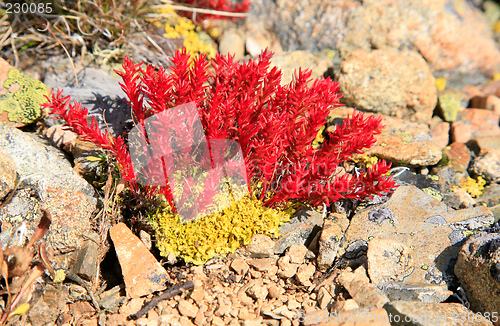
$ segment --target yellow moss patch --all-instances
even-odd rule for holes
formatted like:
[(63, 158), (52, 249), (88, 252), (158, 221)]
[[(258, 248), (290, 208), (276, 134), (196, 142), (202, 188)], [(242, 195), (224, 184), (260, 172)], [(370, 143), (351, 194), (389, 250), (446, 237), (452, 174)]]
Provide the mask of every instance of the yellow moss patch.
[(279, 237), (279, 226), (290, 219), (291, 213), (287, 213), (270, 208), (264, 207), (262, 201), (245, 197), (220, 212), (206, 216), (195, 221), (182, 224), (178, 215), (173, 212), (170, 208), (166, 208), (151, 218), (157, 237), (157, 246), (163, 256), (167, 256), (172, 253), (188, 262), (199, 265), (218, 255), (223, 256), (233, 252), (242, 245), (246, 245), (250, 243), (252, 235), (256, 233), (266, 234), (272, 237)]
[(462, 180), (460, 187), (461, 188), (463, 189), (473, 197), (476, 198), (482, 194), (482, 190), (484, 190), (484, 186), (486, 185), (486, 182), (480, 175), (477, 179), (477, 181), (469, 177), (466, 179)]

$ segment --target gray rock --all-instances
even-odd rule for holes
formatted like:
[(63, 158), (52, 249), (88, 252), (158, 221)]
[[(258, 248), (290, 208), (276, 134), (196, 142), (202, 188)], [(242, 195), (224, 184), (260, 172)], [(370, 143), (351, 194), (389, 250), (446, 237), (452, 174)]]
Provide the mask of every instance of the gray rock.
[(465, 290), (472, 310), (482, 312), (487, 312), (500, 311), (500, 298), (498, 294), (500, 293), (500, 234), (495, 233), (489, 234), (483, 233), (471, 237), (463, 246), (458, 256), (457, 262), (455, 266), (455, 273)]
[[(108, 129), (113, 136), (122, 135), (127, 128), (127, 124), (131, 124), (131, 111), (130, 107), (125, 100), (126, 96), (118, 83), (123, 81), (118, 77), (114, 77), (102, 70), (91, 68), (86, 68), (79, 72), (79, 84), (76, 86), (73, 73), (69, 74), (56, 74), (48, 76), (45, 81), (47, 86), (61, 89), (64, 96), (70, 95), (72, 100), (82, 103), (83, 106), (89, 110), (89, 115), (95, 116), (101, 130)], [(50, 124), (55, 124), (54, 120), (50, 119), (45, 120)]]
[(377, 288), (383, 293), (392, 301), (402, 300), (405, 301), (417, 301), (427, 303), (436, 303), (445, 301), (453, 292), (449, 290), (446, 284), (442, 285), (414, 284), (409, 284), (402, 282), (386, 282), (377, 284)]
[[(352, 219), (345, 236), (345, 240), (339, 249), (339, 255), (345, 254), (345, 258), (356, 258), (359, 254), (360, 249), (367, 240), (375, 238), (385, 238), (401, 243), (413, 250), (414, 268), (413, 272), (404, 279), (405, 283), (421, 284), (444, 284), (453, 278), (453, 264), (459, 252), (461, 243), (471, 234), (484, 227), (493, 223), (493, 216), (488, 208), (482, 206), (455, 211), (449, 209), (446, 205), (413, 186), (400, 186), (386, 203), (365, 208), (357, 212)], [(391, 217), (378, 223), (369, 219), (370, 212), (381, 207), (386, 207), (391, 213)]]
[[(49, 144), (47, 141), (35, 135), (23, 132), (15, 128), (2, 124), (0, 127), (0, 144), (4, 149), (13, 159), (20, 177), (21, 178), (34, 174), (38, 175), (26, 179), (23, 183), (37, 189), (45, 187), (58, 187), (73, 191), (80, 191), (89, 197), (93, 197), (95, 192), (92, 186), (74, 171), (62, 151)], [(93, 199), (94, 204), (96, 199)]]
[(325, 270), (331, 267), (337, 256), (339, 246), (344, 237), (344, 233), (349, 225), (349, 221), (345, 214), (334, 213), (329, 216), (329, 218), (325, 219), (319, 240), (319, 251), (317, 261), (318, 269)]
[(425, 122), (430, 120), (437, 102), (437, 91), (434, 79), (426, 62), (419, 53), (408, 51), (400, 52), (396, 50), (376, 50), (368, 51), (359, 49), (352, 52), (342, 61), (339, 80), (343, 103), (363, 111), (375, 112), (415, 122)]
[(306, 247), (323, 225), (323, 215), (311, 208), (305, 208), (296, 213), (289, 222), (287, 222), (280, 227), (280, 233), (282, 236), (275, 241), (274, 248), (274, 254), (283, 254), (287, 248), (294, 244), (304, 244)]

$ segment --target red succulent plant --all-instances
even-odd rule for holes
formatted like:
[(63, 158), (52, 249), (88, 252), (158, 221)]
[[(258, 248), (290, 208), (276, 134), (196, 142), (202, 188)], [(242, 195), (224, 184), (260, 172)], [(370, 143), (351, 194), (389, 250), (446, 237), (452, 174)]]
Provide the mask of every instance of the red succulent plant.
[[(122, 72), (117, 71), (124, 81), (121, 85), (129, 100), (136, 125), (144, 129), (145, 120), (154, 115), (182, 104), (195, 102), (207, 140), (230, 139), (240, 144), (251, 191), (269, 207), (287, 201), (300, 201), (315, 205), (334, 202), (342, 198), (360, 198), (390, 191), (395, 185), (393, 180), (385, 175), (391, 167), (383, 159), (369, 168), (349, 173), (338, 173), (338, 167), (375, 143), (375, 135), (382, 131), (381, 119), (373, 116), (367, 118), (360, 112), (356, 112), (330, 133), (318, 148), (312, 144), (319, 131), (326, 123), (329, 112), (340, 105), (339, 85), (328, 78), (312, 80), (310, 71), (299, 69), (290, 84), (280, 85), (282, 72), (275, 67), (270, 69), (271, 52), (265, 51), (256, 59), (243, 63), (235, 62), (231, 55), (218, 55), (210, 62), (202, 55), (192, 60), (187, 51), (178, 51), (174, 56), (169, 71), (151, 66), (143, 68), (126, 57)], [(81, 137), (111, 151), (118, 162), (124, 179), (134, 191), (139, 188), (126, 143), (122, 137), (113, 138), (108, 132), (101, 133), (94, 119), (88, 125), (87, 112), (79, 103), (69, 104), (69, 97), (62, 97), (61, 91), (56, 91), (45, 106), (52, 109), (51, 113), (65, 120), (67, 125)], [(161, 187), (146, 187), (149, 194), (162, 193), (175, 210), (171, 187), (167, 184)], [(207, 179), (205, 186), (210, 189), (212, 180)]]

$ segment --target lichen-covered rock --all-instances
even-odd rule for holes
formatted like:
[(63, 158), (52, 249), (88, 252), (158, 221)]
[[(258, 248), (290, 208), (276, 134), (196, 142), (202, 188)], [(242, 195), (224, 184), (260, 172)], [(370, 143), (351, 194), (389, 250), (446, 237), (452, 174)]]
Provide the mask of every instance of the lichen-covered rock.
[(377, 50), (369, 51), (360, 49), (354, 51), (342, 62), (339, 82), (343, 96), (342, 100), (347, 104), (360, 110), (374, 112), (418, 122), (425, 122), (430, 120), (437, 101), (437, 91), (434, 79), (426, 62), (418, 53), (409, 51), (402, 52), (395, 50)]
[(47, 86), (41, 82), (26, 75), (9, 65), (4, 59), (0, 58), (0, 122), (7, 123), (19, 127), (24, 126), (37, 120), (42, 117), (42, 113), (41, 104), (47, 102), (45, 95), (49, 95)]

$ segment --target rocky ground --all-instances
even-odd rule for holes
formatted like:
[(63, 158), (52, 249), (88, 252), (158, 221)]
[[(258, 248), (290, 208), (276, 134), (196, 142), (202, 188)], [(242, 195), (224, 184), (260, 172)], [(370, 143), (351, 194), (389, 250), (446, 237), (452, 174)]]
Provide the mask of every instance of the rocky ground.
[[(155, 239), (141, 222), (122, 215), (115, 194), (97, 192), (92, 183), (104, 186), (107, 175), (91, 157), (98, 157), (103, 152), (46, 118), (19, 122), (7, 102), (8, 91), (24, 93), (17, 101), (41, 95), (46, 86), (60, 89), (86, 106), (102, 126), (116, 135), (125, 133), (131, 117), (116, 75), (103, 66), (74, 57), (79, 80), (76, 84), (70, 60), (61, 55), (20, 69), (30, 77), (9, 75), (12, 67), (0, 58), (0, 118), (7, 123), (0, 125), (0, 217), (2, 224), (1, 243), (5, 246), (23, 245), (36, 229), (44, 208), (51, 212), (52, 223), (44, 239), (53, 249), (53, 267), (33, 285), (29, 310), (8, 320), (15, 325), (393, 325), (497, 325), (500, 311), (500, 239), (498, 222), (500, 214), (500, 47), (491, 17), (500, 18), (500, 8), (482, 1), (289, 1), (254, 0), (250, 16), (238, 23), (224, 23), (218, 42), (220, 53), (232, 52), (239, 60), (258, 55), (266, 47), (276, 52), (272, 63), (282, 69), (287, 83), (296, 67), (311, 68), (315, 77), (330, 76), (339, 82), (345, 106), (331, 111), (328, 129), (357, 109), (382, 118), (385, 128), (365, 155), (393, 162), (393, 175), (399, 186), (392, 195), (372, 198), (361, 203), (343, 201), (328, 207), (304, 208), (280, 228), (283, 236), (277, 239), (255, 234), (250, 244), (225, 257), (212, 259), (202, 266), (188, 265), (174, 257), (160, 258), (154, 246)], [(19, 89), (14, 90), (6, 83), (15, 79)], [(7, 307), (6, 295), (0, 306)], [(66, 278), (56, 277), (59, 270)]]

